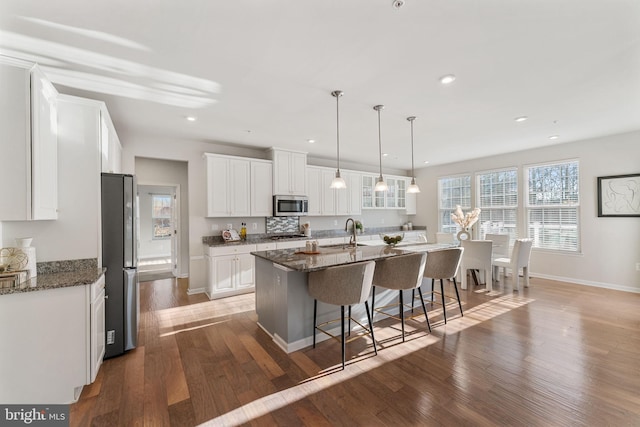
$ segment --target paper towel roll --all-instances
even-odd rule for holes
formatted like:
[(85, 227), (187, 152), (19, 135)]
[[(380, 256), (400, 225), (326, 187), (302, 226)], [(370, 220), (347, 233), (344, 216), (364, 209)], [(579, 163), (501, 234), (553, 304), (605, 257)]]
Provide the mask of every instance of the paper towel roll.
[(28, 263), (26, 268), (29, 272), (29, 277), (34, 277), (37, 275), (36, 262), (36, 248), (34, 247), (22, 247), (21, 250), (27, 255), (28, 259)]

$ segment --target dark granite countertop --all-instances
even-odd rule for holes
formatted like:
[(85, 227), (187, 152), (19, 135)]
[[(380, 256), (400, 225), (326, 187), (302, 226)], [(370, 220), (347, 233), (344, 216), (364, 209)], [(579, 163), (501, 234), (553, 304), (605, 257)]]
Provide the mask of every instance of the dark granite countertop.
[(318, 247), (318, 254), (307, 254), (299, 252), (301, 249), (287, 249), (250, 252), (255, 256), (296, 271), (309, 272), (323, 269), (328, 267), (365, 261), (376, 260), (398, 255), (416, 252), (426, 252), (451, 246), (447, 244), (425, 244), (415, 244), (403, 247), (394, 247), (386, 245), (382, 246), (358, 246), (355, 248), (343, 247), (343, 244), (336, 247)]
[(67, 287), (87, 285), (95, 282), (105, 273), (106, 268), (92, 268), (69, 271), (65, 271), (53, 273), (40, 273), (34, 277), (21, 283), (17, 287), (0, 288), (0, 296), (2, 295), (37, 291)]
[[(242, 245), (268, 243), (274, 243), (281, 240), (273, 240), (269, 234), (248, 234), (246, 240), (225, 243), (222, 236), (206, 236), (202, 237), (203, 244), (210, 246), (219, 246)], [(352, 234), (341, 229), (339, 230), (319, 230), (314, 232), (311, 237), (291, 237), (283, 241), (307, 240), (314, 240), (338, 237), (347, 237)], [(363, 233), (358, 233), (358, 236), (379, 236), (380, 233), (400, 233), (419, 232), (426, 233), (426, 227), (422, 226), (418, 226), (409, 231), (400, 229), (399, 227), (389, 227), (369, 228)]]

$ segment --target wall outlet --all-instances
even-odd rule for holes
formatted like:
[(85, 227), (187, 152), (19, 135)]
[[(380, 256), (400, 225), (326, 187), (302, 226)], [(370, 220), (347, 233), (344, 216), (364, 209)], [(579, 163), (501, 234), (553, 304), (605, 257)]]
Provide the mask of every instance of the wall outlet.
[(338, 221), (336, 220), (334, 220), (334, 226), (337, 226), (338, 225)]
[(252, 223), (252, 228), (253, 230), (257, 230), (258, 226), (257, 227), (257, 223), (253, 222), (255, 223)]
[(234, 226), (230, 223), (227, 223), (226, 225), (226, 229), (232, 229), (233, 227)]
[(219, 228), (217, 222), (216, 224), (212, 224), (211, 226), (211, 230), (213, 231), (217, 231)]
[(640, 271), (640, 262), (638, 263), (636, 263), (636, 271)]
[(381, 220), (382, 225), (383, 224), (385, 223), (385, 219), (383, 217)]

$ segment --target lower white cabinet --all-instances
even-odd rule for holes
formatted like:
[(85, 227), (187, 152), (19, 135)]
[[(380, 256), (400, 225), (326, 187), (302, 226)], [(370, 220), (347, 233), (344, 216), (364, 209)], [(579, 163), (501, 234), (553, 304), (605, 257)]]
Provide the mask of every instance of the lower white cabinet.
[(4, 404), (70, 404), (78, 399), (84, 385), (92, 383), (101, 364), (104, 351), (104, 275), (93, 284), (0, 295), (0, 324), (5, 325), (0, 330), (0, 401)]
[(209, 247), (206, 256), (207, 279), (206, 292), (209, 298), (213, 299), (245, 293), (252, 292), (255, 286), (254, 257), (249, 253), (256, 250), (256, 245), (237, 245), (229, 247)]
[(91, 302), (90, 311), (91, 315), (90, 324), (90, 364), (89, 383), (94, 382), (104, 357), (106, 348), (105, 325), (105, 276), (103, 275), (98, 281), (91, 286)]

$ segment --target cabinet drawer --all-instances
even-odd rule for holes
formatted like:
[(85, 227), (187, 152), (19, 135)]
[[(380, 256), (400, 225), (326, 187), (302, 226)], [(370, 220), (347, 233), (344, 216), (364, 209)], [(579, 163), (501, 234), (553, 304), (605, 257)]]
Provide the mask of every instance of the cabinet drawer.
[(93, 302), (96, 298), (104, 290), (105, 286), (105, 275), (102, 275), (97, 281), (90, 285), (91, 286), (90, 297), (90, 301)]
[(208, 256), (218, 256), (231, 255), (236, 254), (249, 253), (256, 250), (256, 245), (234, 245), (232, 246), (223, 246), (209, 247), (208, 252)]
[(276, 244), (275, 242), (273, 243), (267, 243), (257, 244), (256, 246), (256, 250), (258, 251), (275, 250), (276, 248)]

